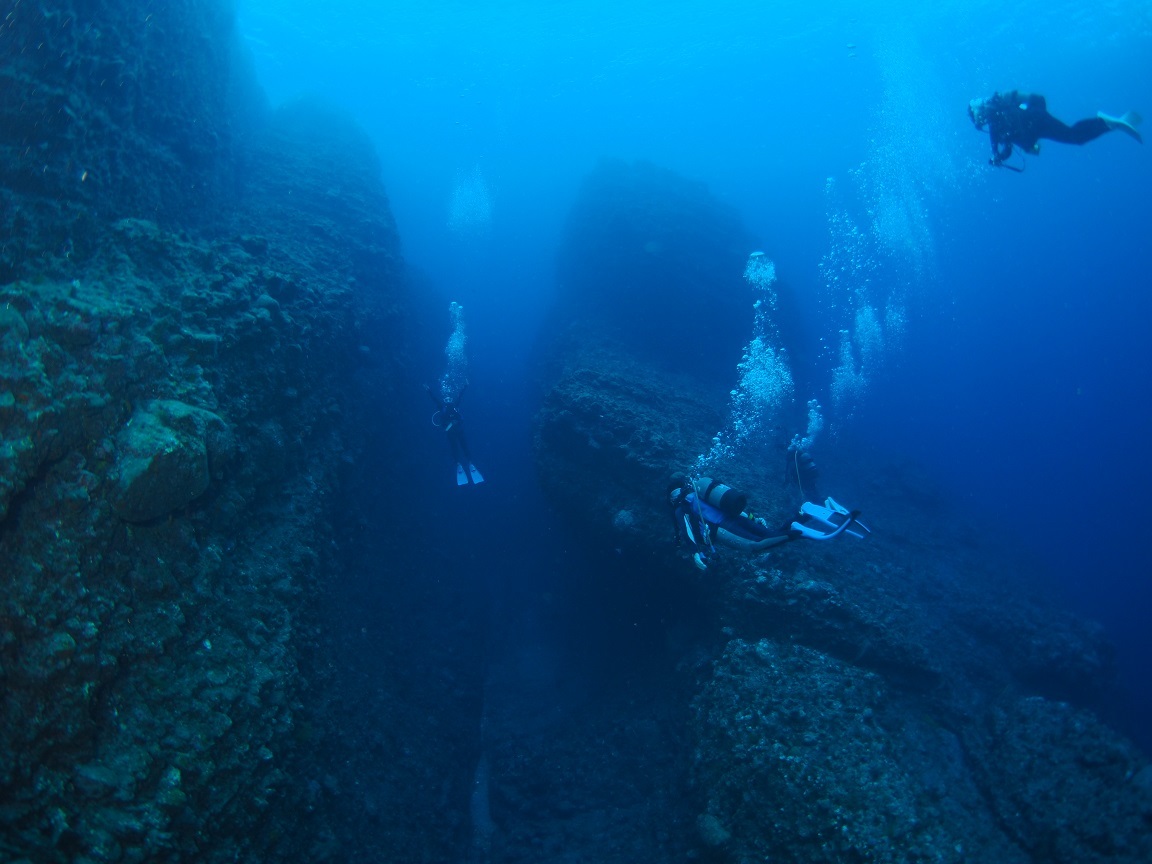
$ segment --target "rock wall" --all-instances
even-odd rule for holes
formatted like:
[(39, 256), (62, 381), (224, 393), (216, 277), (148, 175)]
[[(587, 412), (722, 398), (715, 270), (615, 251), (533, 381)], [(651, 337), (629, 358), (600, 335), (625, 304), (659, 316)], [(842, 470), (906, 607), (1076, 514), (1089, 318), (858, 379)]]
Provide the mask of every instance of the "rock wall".
[[(206, 1), (139, 6), (106, 2), (16, 5), (1, 26), (0, 207), (8, 227), (0, 260), (0, 569), (0, 858), (16, 862), (332, 860), (352, 855), (348, 815), (367, 811), (354, 791), (358, 769), (349, 750), (337, 768), (325, 761), (348, 718), (335, 703), (324, 600), (348, 571), (347, 524), (362, 522), (347, 494), (366, 449), (381, 477), (397, 466), (408, 421), (394, 395), (411, 382), (406, 345), (412, 331), (402, 261), (375, 154), (362, 132), (340, 115), (301, 103), (266, 115), (253, 99), (241, 123), (234, 103), (253, 86), (231, 40), (231, 4)], [(411, 849), (427, 828), (453, 842), (440, 777), (452, 769), (432, 758), (420, 781), (435, 791), (411, 797), (405, 825), (373, 839), (377, 850)], [(466, 684), (426, 686), (394, 671), (375, 697), (393, 706), (395, 724), (413, 726), (390, 688), (402, 686), (422, 706), (466, 698)], [(405, 742), (372, 719), (379, 764), (404, 763)], [(377, 521), (391, 518), (387, 498), (371, 514)]]
[(569, 215), (558, 256), (558, 294), (551, 324), (540, 344), (544, 397), (537, 424), (535, 454), (541, 482), (554, 501), (594, 536), (607, 537), (613, 546), (648, 546), (643, 538), (666, 535), (672, 522), (659, 508), (670, 473), (685, 469), (697, 454), (705, 452), (724, 423), (728, 389), (713, 384), (735, 380), (735, 366), (752, 331), (753, 295), (742, 275), (748, 254), (756, 247), (735, 212), (709, 194), (705, 187), (654, 165), (606, 160), (595, 168), (582, 185)]
[(143, 218), (168, 228), (208, 222), (222, 211), (233, 190), (244, 134), (257, 110), (254, 81), (233, 37), (234, 15), (231, 0), (184, 0), (144, 5), (111, 0), (57, 0), (48, 4), (14, 0), (0, 28), (0, 217), (7, 228), (0, 244), (0, 282), (32, 267), (42, 270), (53, 259), (84, 258), (101, 243), (105, 227), (121, 217)]
[(15, 754), (2, 779), (10, 809), (10, 849), (39, 862), (86, 854), (97, 860), (143, 860), (162, 854), (199, 854), (213, 822), (245, 824), (236, 812), (236, 793), (266, 800), (284, 780), (276, 758), (291, 741), (293, 689), (292, 613), (302, 589), (291, 577), (319, 563), (307, 540), (318, 532), (312, 519), (298, 519), (289, 557), (272, 556), (255, 526), (274, 523), (257, 489), (262, 465), (282, 463), (275, 416), (232, 403), (228, 390), (262, 401), (261, 382), (245, 375), (239, 356), (253, 342), (275, 347), (285, 335), (255, 302), (265, 289), (259, 265), (237, 245), (184, 242), (147, 222), (120, 221), (113, 261), (87, 262), (69, 283), (19, 281), (0, 290), (7, 313), (0, 383), (8, 403), (0, 551), (4, 571), (3, 730), (6, 751)]

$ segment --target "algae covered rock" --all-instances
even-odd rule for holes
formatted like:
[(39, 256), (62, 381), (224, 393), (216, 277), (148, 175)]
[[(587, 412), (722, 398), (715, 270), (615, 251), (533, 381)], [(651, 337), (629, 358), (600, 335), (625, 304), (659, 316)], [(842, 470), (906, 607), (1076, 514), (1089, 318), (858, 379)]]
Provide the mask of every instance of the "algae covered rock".
[(591, 347), (572, 348), (565, 357), (564, 368), (547, 394), (536, 419), (535, 458), (543, 488), (555, 505), (586, 523), (590, 531), (611, 548), (627, 546), (658, 552), (667, 546), (668, 513), (662, 494), (670, 472), (685, 466), (687, 453), (699, 452), (722, 422), (718, 411), (692, 379), (669, 373), (631, 356), (617, 344), (604, 340)]
[(130, 522), (146, 522), (161, 518), (193, 501), (206, 491), (214, 473), (230, 454), (233, 448), (232, 436), (225, 422), (214, 413), (173, 400), (155, 400), (136, 412), (119, 437), (118, 475), (113, 498), (114, 511), (123, 519)]
[(966, 773), (959, 747), (949, 731), (903, 710), (899, 699), (882, 677), (806, 647), (763, 639), (755, 643), (739, 639), (731, 641), (694, 703), (696, 740), (694, 779), (706, 806), (697, 824), (703, 843), (714, 846), (721, 837), (731, 860), (918, 862), (957, 862), (965, 860), (964, 843), (982, 851), (979, 860), (1022, 861), (980, 808), (982, 798)]
[(1152, 791), (1137, 780), (1149, 768), (1146, 756), (1098, 720), (1091, 712), (1038, 696), (1027, 696), (1002, 702), (986, 714), (981, 723), (965, 730), (966, 761), (1006, 834), (1035, 861), (1118, 862), (1146, 862), (1152, 859)]

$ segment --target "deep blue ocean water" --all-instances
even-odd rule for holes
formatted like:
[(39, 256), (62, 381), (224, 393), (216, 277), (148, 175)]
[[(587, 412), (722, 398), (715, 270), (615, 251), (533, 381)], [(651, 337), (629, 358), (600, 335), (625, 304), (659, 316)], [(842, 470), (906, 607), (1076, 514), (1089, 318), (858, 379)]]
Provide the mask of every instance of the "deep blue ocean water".
[[(713, 195), (736, 208), (804, 312), (793, 370), (799, 399), (820, 398), (830, 425), (821, 447), (875, 454), (877, 471), (913, 464), (991, 532), (1008, 538), (1035, 567), (1032, 582), (1105, 625), (1119, 647), (1123, 679), (1134, 700), (1122, 723), (1152, 749), (1152, 699), (1145, 672), (1152, 660), (1152, 454), (1152, 252), (1152, 148), (1115, 133), (1080, 148), (1047, 142), (1020, 174), (988, 167), (988, 137), (972, 128), (965, 111), (969, 98), (1011, 89), (1043, 93), (1053, 114), (1069, 122), (1103, 111), (1152, 110), (1152, 4), (1135, 0), (1101, 3), (898, 2), (802, 4), (642, 2), (411, 2), (240, 0), (240, 27), (272, 103), (312, 94), (346, 108), (374, 139), (407, 260), (445, 295), (444, 320), (427, 321), (428, 381), (438, 378), (451, 298), (467, 309), (470, 390), (466, 407), (474, 457), (489, 478), (485, 514), (472, 518), (444, 470), (438, 435), (413, 456), (430, 460), (427, 506), (448, 513), (478, 548), (516, 512), (541, 513), (499, 559), (474, 561), (477, 577), (547, 581), (548, 560), (563, 553), (562, 527), (542, 504), (531, 456), (531, 423), (537, 398), (527, 365), (554, 292), (556, 247), (580, 182), (603, 157), (648, 161), (706, 184)], [(838, 401), (832, 385), (840, 337), (864, 307), (902, 319), (869, 354), (864, 385)]]

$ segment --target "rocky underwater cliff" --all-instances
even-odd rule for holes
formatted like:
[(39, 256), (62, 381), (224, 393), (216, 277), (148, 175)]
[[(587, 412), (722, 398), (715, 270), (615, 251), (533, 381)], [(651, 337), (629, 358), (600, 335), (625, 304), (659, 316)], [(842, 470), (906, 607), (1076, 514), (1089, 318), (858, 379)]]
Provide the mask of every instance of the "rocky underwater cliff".
[[(324, 860), (340, 853), (333, 802), (351, 781), (328, 767), (338, 707), (321, 619), (324, 598), (348, 567), (346, 499), (366, 444), (388, 452), (407, 424), (393, 398), (407, 379), (411, 300), (377, 157), (365, 135), (343, 116), (304, 102), (269, 111), (236, 42), (232, 3), (184, 0), (150, 6), (119, 2), (18, 3), (0, 26), (0, 477), (0, 859), (14, 862)], [(391, 846), (434, 848), (422, 835), (441, 820), (414, 794), (407, 810), (373, 817), (392, 826)], [(404, 471), (376, 454), (371, 464), (380, 471)], [(431, 771), (396, 759), (394, 773)]]

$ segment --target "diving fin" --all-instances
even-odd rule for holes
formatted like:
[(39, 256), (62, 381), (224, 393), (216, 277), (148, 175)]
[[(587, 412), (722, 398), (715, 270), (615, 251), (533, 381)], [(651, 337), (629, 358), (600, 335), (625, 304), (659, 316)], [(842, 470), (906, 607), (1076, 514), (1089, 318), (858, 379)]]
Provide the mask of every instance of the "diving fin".
[(463, 465), (457, 462), (457, 468), (456, 481), (458, 486), (463, 486), (468, 484), (468, 474), (466, 473)]
[(1142, 144), (1142, 137), (1137, 128), (1142, 122), (1141, 114), (1134, 111), (1128, 111), (1120, 117), (1115, 117), (1099, 111), (1097, 117), (1104, 121), (1109, 130), (1120, 130)]
[(484, 482), (484, 478), (476, 467), (470, 463), (468, 467), (468, 470), (473, 484), (479, 484)]
[(812, 518), (807, 522), (794, 521), (790, 524), (792, 530), (809, 539), (818, 540), (830, 540), (845, 532), (853, 534), (858, 537), (862, 536), (853, 531), (849, 531), (849, 526), (854, 524), (855, 519), (860, 511), (852, 511), (846, 516), (830, 510), (832, 518), (842, 520), (837, 523), (833, 521), (825, 521), (822, 517), (811, 511), (802, 509), (802, 513)]
[[(825, 506), (830, 509), (844, 516), (850, 516), (850, 511), (830, 497), (825, 499)], [(852, 519), (853, 525), (847, 532), (861, 538), (864, 536), (860, 534), (853, 528), (858, 528), (869, 534), (872, 532), (857, 518)]]
[(860, 530), (870, 534), (870, 530), (858, 521), (859, 511), (849, 511), (829, 497), (823, 506), (810, 502), (804, 502), (800, 509), (802, 521), (794, 521), (790, 527), (809, 539), (830, 539), (842, 533), (848, 533), (858, 538), (864, 537)]

